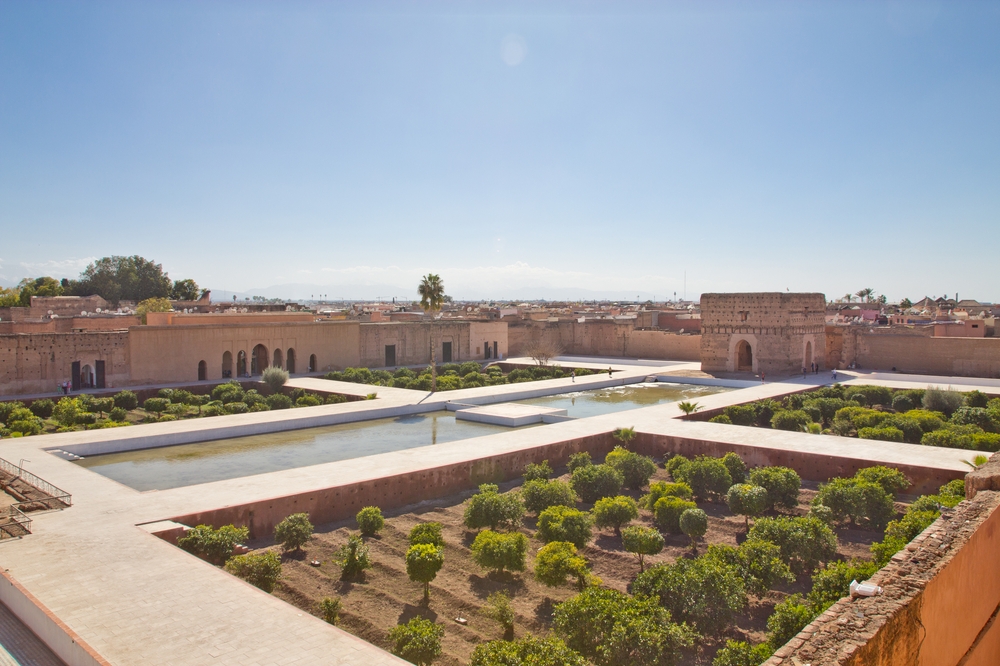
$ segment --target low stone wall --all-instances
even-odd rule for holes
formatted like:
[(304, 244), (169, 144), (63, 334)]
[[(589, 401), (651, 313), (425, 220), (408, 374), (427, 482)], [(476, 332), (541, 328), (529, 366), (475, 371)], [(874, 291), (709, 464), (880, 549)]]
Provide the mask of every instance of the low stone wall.
[(1000, 492), (985, 489), (1000, 486), (1000, 456), (995, 456), (987, 466), (969, 475), (974, 480), (967, 480), (967, 500), (948, 511), (896, 555), (871, 580), (885, 590), (880, 596), (841, 599), (765, 662), (765, 666), (817, 665), (860, 666), (984, 666), (996, 664), (1000, 653), (1000, 576), (996, 575), (1000, 557)]

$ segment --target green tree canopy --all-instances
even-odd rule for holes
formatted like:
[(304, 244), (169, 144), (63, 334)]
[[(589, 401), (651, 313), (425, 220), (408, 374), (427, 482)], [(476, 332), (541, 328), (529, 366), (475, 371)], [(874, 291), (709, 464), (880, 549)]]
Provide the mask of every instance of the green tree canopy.
[(171, 291), (171, 298), (175, 300), (183, 300), (192, 301), (197, 300), (202, 292), (196, 282), (192, 279), (187, 279), (183, 280), (178, 280), (174, 281)]
[[(150, 298), (171, 298), (174, 292), (174, 284), (163, 270), (161, 265), (137, 255), (129, 256), (115, 256), (98, 259), (81, 272), (79, 281), (64, 281), (62, 286), (72, 295), (86, 296), (95, 294), (102, 297), (115, 307), (123, 300), (133, 301), (137, 303)], [(191, 280), (183, 280), (178, 282), (186, 287), (193, 286), (197, 292), (197, 285)]]

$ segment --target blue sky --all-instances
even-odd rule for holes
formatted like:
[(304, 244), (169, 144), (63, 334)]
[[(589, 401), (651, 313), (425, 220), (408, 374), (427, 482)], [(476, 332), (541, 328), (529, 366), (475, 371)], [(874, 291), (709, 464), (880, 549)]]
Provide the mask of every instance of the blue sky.
[(162, 263), (174, 278), (189, 277), (218, 292), (284, 284), (331, 285), (331, 296), (413, 289), (421, 273), (438, 272), (456, 298), (560, 296), (581, 293), (670, 296), (710, 291), (777, 290), (824, 291), (830, 298), (868, 286), (893, 298), (946, 294), (1000, 301), (995, 268), (1000, 231), (1000, 2), (520, 3), (454, 2), (388, 3), (57, 3), (0, 1), (0, 284), (31, 275), (75, 276), (94, 257), (137, 253)]

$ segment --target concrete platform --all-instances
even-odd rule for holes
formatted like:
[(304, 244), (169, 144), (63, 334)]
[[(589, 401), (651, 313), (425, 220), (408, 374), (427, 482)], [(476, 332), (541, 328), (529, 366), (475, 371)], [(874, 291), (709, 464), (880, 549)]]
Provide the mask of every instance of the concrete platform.
[(501, 404), (459, 409), (455, 413), (456, 419), (512, 427), (518, 427), (546, 422), (544, 417), (567, 417), (567, 409), (562, 409), (512, 403), (503, 403)]

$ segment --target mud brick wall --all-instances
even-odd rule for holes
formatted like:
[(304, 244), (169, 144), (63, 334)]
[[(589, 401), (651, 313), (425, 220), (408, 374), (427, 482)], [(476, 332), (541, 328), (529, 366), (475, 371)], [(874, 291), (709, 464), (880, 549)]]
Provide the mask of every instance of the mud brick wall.
[(508, 338), (512, 354), (519, 354), (532, 345), (540, 342), (565, 354), (587, 356), (598, 356), (693, 361), (700, 360), (700, 336), (676, 333), (669, 331), (636, 329), (633, 321), (605, 320), (542, 322), (523, 320), (511, 322), (508, 328)]
[(122, 387), (128, 385), (130, 374), (130, 354), (127, 331), (93, 331), (69, 333), (8, 334), (0, 335), (0, 395), (8, 395), (56, 392), (62, 382), (71, 380), (72, 363), (77, 361), (94, 368), (96, 359), (105, 361), (105, 382), (110, 387)]

